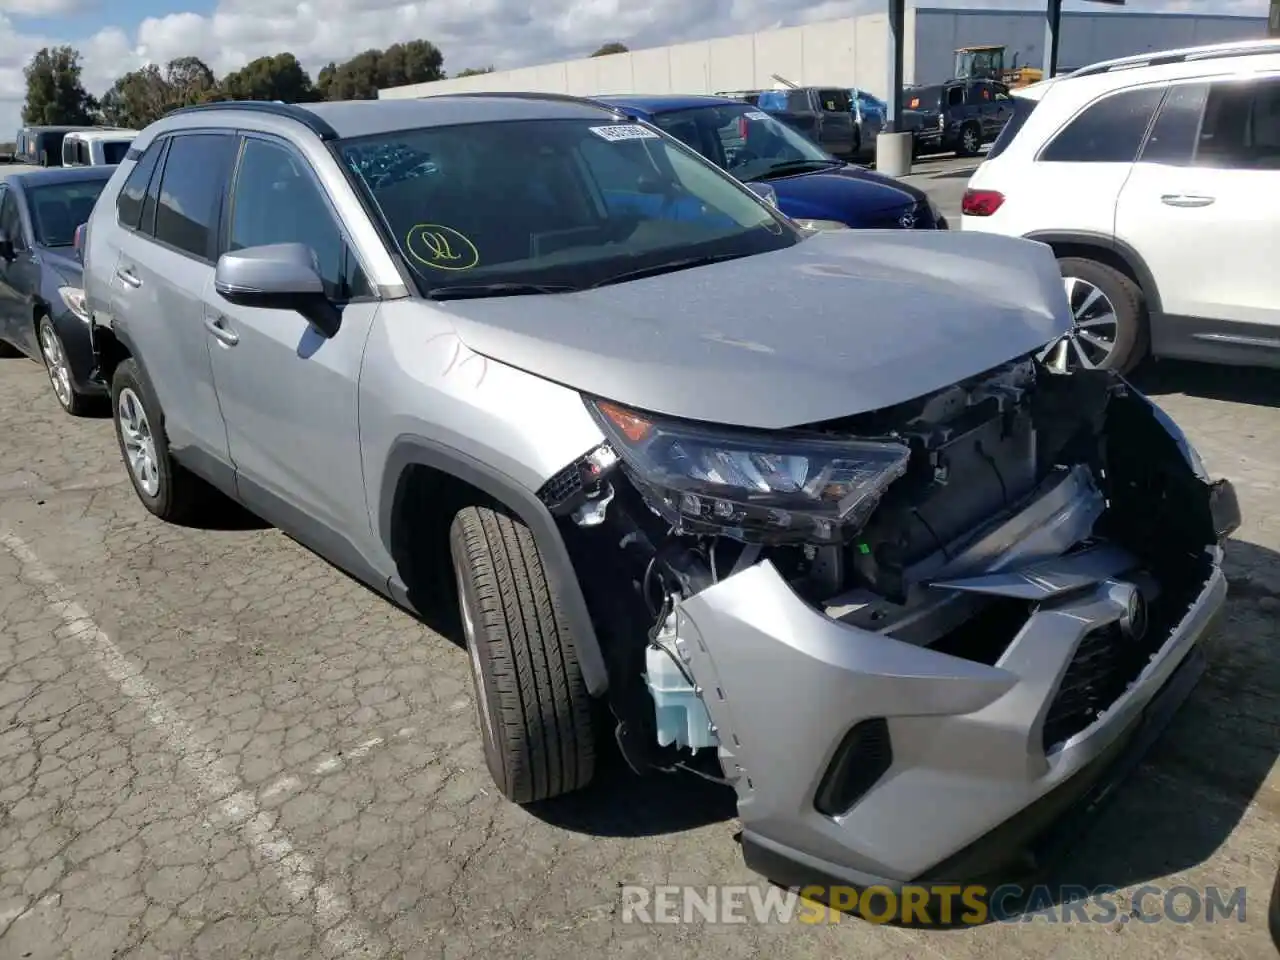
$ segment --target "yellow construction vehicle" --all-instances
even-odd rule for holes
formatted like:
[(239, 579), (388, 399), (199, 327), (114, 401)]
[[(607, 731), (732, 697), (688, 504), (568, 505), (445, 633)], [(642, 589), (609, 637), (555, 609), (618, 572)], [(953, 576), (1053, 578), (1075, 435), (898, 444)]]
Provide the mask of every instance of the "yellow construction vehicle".
[(1025, 86), (1040, 81), (1043, 77), (1043, 69), (1018, 65), (1016, 51), (1011, 66), (1005, 67), (1005, 45), (977, 45), (955, 49), (955, 79), (990, 79), (1000, 81), (1012, 88)]

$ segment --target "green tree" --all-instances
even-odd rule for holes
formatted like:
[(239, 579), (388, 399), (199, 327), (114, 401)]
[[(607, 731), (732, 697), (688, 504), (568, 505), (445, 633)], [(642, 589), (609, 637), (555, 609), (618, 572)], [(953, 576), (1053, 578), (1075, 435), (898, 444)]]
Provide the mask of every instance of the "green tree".
[(153, 63), (119, 77), (101, 100), (101, 111), (104, 121), (109, 124), (140, 129), (161, 118), (172, 109), (219, 98), (221, 95), (212, 70), (197, 57), (182, 57), (172, 61), (162, 70)]
[(590, 55), (593, 57), (600, 57), (629, 52), (628, 47), (619, 42), (611, 42), (603, 45)]
[(82, 82), (81, 54), (73, 47), (61, 46), (53, 48), (45, 47), (36, 52), (24, 71), (27, 89), (22, 114), (23, 123), (35, 125), (90, 125), (98, 108), (96, 100), (85, 89)]
[(459, 78), (471, 76), (488, 74), (495, 72), (495, 67), (491, 66), (480, 68), (466, 68), (455, 75), (455, 78)]
[(442, 52), (428, 40), (419, 39), (403, 43), (397, 43), (385, 49), (368, 49), (337, 65), (331, 63), (321, 70), (316, 86), (327, 100), (377, 99), (378, 89), (437, 80), (444, 78)]
[(255, 59), (242, 68), (227, 75), (221, 83), (221, 91), (227, 98), (235, 100), (278, 100), (287, 103), (313, 102), (318, 97), (308, 74), (292, 53), (284, 52), (271, 56), (266, 56)]

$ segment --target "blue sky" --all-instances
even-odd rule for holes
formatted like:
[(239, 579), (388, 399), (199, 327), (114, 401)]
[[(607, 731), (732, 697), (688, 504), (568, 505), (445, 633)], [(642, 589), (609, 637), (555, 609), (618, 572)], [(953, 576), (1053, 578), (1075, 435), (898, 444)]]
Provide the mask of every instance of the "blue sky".
[[(479, 66), (513, 67), (585, 55), (604, 42), (619, 40), (634, 48), (721, 36), (884, 9), (880, 0), (499, 0), (0, 0), (0, 131), (16, 129), (24, 92), (22, 69), (34, 51), (47, 44), (71, 43), (84, 55), (86, 87), (101, 94), (116, 77), (149, 61), (164, 63), (177, 56), (199, 55), (220, 75), (258, 56), (291, 50), (313, 73), (328, 60), (340, 60), (368, 48), (423, 36), (442, 48), (448, 72)], [(1268, 0), (1129, 0), (1128, 9), (1265, 16)], [(1037, 0), (920, 0), (919, 6), (1037, 8)], [(1066, 9), (1100, 11), (1112, 8), (1079, 0), (1067, 0)]]

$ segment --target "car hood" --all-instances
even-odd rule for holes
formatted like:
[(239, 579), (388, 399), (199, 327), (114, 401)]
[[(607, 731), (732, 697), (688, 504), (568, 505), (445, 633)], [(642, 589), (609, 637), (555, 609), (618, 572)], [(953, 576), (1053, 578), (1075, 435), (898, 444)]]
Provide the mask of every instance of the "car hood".
[(850, 165), (842, 168), (805, 174), (767, 181), (777, 194), (780, 207), (794, 217), (836, 219), (854, 226), (864, 217), (916, 204), (927, 200), (927, 195), (919, 189), (877, 173)]
[(823, 232), (778, 251), (580, 292), (439, 302), (453, 318), (460, 338), (474, 352), (586, 393), (668, 416), (765, 429), (793, 427), (882, 408), (924, 395), (1041, 347), (1069, 330), (1071, 320), (1059, 269), (1050, 248), (1032, 241), (976, 232), (875, 230)]

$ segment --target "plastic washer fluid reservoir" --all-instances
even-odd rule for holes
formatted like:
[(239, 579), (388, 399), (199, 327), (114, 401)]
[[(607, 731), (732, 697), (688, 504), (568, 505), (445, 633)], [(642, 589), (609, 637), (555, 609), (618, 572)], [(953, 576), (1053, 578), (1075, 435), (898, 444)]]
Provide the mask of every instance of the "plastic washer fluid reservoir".
[(651, 645), (646, 650), (646, 681), (655, 704), (657, 739), (660, 746), (675, 745), (695, 749), (716, 746), (717, 741), (711, 730), (711, 720), (702, 701), (677, 664), (675, 651), (668, 645), (660, 649)]

